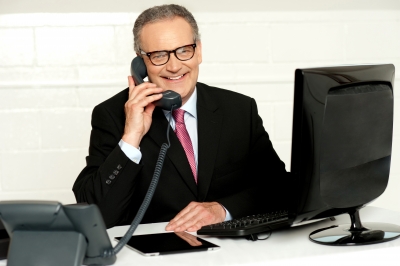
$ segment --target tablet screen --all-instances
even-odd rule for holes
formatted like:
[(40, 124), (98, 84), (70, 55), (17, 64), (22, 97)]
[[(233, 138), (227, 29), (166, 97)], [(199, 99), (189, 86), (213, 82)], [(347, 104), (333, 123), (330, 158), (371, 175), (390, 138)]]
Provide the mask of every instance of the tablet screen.
[[(169, 233), (164, 233), (141, 235), (133, 235), (127, 244), (128, 247), (142, 254), (142, 255), (151, 256), (180, 253), (188, 252), (201, 251), (205, 251), (219, 249), (219, 246), (216, 245), (198, 237), (185, 232), (167, 232)], [(118, 241), (123, 237), (116, 237), (115, 239)]]

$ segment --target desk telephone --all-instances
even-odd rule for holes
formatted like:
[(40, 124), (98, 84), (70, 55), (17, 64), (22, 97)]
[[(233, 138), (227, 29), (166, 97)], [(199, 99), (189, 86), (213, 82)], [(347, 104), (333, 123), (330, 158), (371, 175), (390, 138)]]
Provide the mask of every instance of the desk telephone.
[[(155, 105), (165, 110), (172, 111), (170, 110), (178, 109), (182, 104), (181, 96), (177, 93), (173, 91), (169, 90), (162, 92), (163, 96), (160, 100), (154, 102)], [(147, 75), (147, 70), (144, 62), (142, 57), (137, 56), (132, 60), (131, 65), (131, 75), (135, 81), (135, 85), (139, 85), (145, 81), (143, 80)]]

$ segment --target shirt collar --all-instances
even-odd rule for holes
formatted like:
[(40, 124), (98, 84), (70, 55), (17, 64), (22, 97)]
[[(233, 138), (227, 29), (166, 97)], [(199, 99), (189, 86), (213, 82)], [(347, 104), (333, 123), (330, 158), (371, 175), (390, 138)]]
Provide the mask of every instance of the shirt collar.
[(197, 89), (196, 86), (192, 94), (186, 103), (182, 106), (181, 105), (181, 109), (185, 110), (187, 112), (195, 118), (197, 119)]

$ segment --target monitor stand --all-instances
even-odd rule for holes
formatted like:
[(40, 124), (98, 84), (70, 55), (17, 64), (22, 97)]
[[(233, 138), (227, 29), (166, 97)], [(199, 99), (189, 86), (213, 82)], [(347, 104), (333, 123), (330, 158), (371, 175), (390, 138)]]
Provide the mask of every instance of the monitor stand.
[(365, 227), (361, 222), (359, 211), (360, 208), (356, 208), (348, 213), (351, 219), (351, 224), (337, 225), (332, 226), (320, 229), (313, 232), (309, 235), (310, 240), (319, 244), (339, 246), (346, 246), (359, 245), (374, 244), (394, 240), (400, 236), (400, 226), (392, 224), (382, 223), (365, 223)]

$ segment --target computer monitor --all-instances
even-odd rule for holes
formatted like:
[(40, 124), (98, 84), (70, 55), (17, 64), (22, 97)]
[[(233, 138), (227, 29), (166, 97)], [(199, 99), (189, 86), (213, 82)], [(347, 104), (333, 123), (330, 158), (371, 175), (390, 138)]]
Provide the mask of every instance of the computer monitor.
[(296, 69), (295, 74), (295, 84), (293, 118), (291, 173), (295, 180), (294, 209), (294, 224), (310, 220), (348, 213), (352, 224), (321, 229), (310, 234), (310, 239), (315, 242), (330, 245), (351, 245), (377, 243), (400, 237), (400, 226), (372, 223), (362, 225), (358, 210), (380, 196), (385, 190), (388, 183), (391, 159), (393, 123), (393, 84), (395, 71), (393, 64), (384, 65), (367, 65)]

